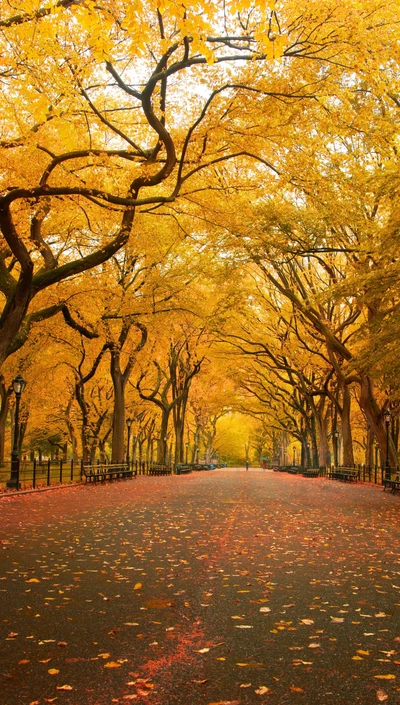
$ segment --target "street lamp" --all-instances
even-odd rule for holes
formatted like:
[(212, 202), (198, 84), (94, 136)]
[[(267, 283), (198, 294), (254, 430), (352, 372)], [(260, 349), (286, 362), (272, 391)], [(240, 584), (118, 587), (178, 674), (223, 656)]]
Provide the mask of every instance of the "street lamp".
[(385, 469), (385, 473), (386, 479), (390, 480), (391, 474), (390, 462), (389, 455), (389, 431), (392, 415), (389, 409), (384, 414), (384, 418), (386, 426), (386, 452)]
[(186, 442), (185, 446), (186, 450), (185, 457), (185, 463), (187, 466), (188, 462), (188, 454), (189, 442)]
[(338, 466), (338, 447), (339, 431), (337, 430), (335, 430), (333, 435), (334, 437), (334, 464), (337, 469)]
[(310, 443), (308, 442), (306, 443), (307, 453), (307, 467), (311, 467), (311, 462), (310, 447)]
[(130, 438), (131, 432), (132, 420), (131, 418), (127, 418), (126, 422), (127, 428), (127, 445), (126, 460), (129, 470), (130, 458)]
[(26, 381), (19, 375), (12, 382), (13, 389), (16, 396), (15, 418), (14, 423), (14, 434), (13, 447), (11, 455), (11, 474), (9, 479), (6, 484), (7, 488), (14, 489), (20, 489), (19, 476), (19, 465), (20, 463), (18, 447), (19, 439), (19, 419), (20, 399), (26, 385)]

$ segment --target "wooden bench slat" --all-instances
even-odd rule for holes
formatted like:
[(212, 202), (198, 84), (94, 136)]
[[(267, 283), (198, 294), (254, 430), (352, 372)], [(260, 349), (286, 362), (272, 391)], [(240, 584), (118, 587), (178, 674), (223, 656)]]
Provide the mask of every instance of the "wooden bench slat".
[(154, 476), (168, 475), (172, 474), (172, 470), (169, 466), (158, 464), (154, 464), (156, 465), (151, 465), (149, 469), (148, 474)]
[(314, 478), (319, 476), (319, 468), (307, 468), (309, 469), (304, 469), (302, 473), (303, 477), (309, 477)]
[(136, 470), (129, 468), (127, 464), (100, 464), (98, 465), (90, 465), (82, 466), (82, 472), (85, 477), (85, 482), (96, 482), (99, 480), (104, 481), (107, 479), (111, 480), (115, 477), (121, 477), (125, 478), (132, 477), (136, 477)]
[(396, 491), (400, 491), (400, 475), (397, 474), (394, 479), (390, 479), (388, 478), (383, 480), (384, 490), (384, 491), (389, 487), (390, 487), (391, 493), (395, 494)]
[(334, 479), (348, 481), (357, 481), (359, 478), (359, 473), (356, 468), (340, 467), (331, 469), (328, 475), (330, 479)]

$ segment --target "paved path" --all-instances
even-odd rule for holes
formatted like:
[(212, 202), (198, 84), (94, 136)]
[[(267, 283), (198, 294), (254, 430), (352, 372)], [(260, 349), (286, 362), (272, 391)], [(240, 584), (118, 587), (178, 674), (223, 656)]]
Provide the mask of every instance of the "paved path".
[(178, 477), (142, 478), (100, 486), (88, 486), (2, 500), (0, 506), (0, 627), (0, 705), (107, 705), (132, 702), (141, 705), (292, 705), (400, 703), (400, 598), (399, 519), (400, 499), (373, 487), (267, 472), (233, 472), (228, 470), (196, 473)]

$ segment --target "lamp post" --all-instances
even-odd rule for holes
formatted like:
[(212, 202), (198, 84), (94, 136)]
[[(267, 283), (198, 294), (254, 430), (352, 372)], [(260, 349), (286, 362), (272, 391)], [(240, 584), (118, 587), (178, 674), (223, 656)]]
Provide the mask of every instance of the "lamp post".
[(335, 430), (333, 435), (334, 437), (334, 464), (337, 469), (338, 466), (338, 447), (339, 431), (337, 430)]
[(126, 420), (127, 430), (127, 444), (126, 461), (129, 469), (130, 461), (130, 438), (131, 432), (132, 420), (133, 419), (129, 418)]
[(10, 478), (6, 484), (7, 488), (16, 489), (20, 489), (19, 474), (19, 465), (20, 463), (18, 447), (19, 439), (19, 419), (20, 399), (26, 385), (26, 381), (19, 375), (12, 382), (13, 389), (16, 396), (15, 418), (14, 423), (14, 432), (13, 447), (11, 455), (11, 471)]
[(385, 471), (385, 479), (390, 480), (391, 474), (390, 462), (389, 455), (389, 430), (392, 416), (390, 411), (388, 409), (384, 414), (384, 418), (386, 426), (386, 448)]
[(310, 447), (310, 443), (308, 442), (306, 443), (307, 453), (307, 467), (311, 467)]
[(296, 466), (296, 449), (297, 448), (293, 447), (293, 466)]
[(186, 442), (185, 447), (185, 463), (187, 466), (188, 462), (188, 454), (189, 442)]

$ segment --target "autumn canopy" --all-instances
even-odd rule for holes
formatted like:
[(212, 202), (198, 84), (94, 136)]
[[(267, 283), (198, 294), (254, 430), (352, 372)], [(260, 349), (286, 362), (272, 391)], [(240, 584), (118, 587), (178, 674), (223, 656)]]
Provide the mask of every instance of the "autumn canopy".
[(21, 451), (123, 461), (126, 453), (126, 420), (131, 419), (135, 454), (165, 462), (224, 456), (236, 461), (294, 453), (303, 465), (326, 466), (333, 462), (333, 440), (338, 430), (342, 463), (373, 462), (374, 442), (385, 462), (387, 438), (383, 412), (392, 410), (389, 463), (397, 466), (399, 383), (399, 208), (400, 12), (399, 1), (195, 0), (187, 3), (170, 0), (0, 0), (0, 36), (0, 219), (1, 363), (0, 462), (10, 454), (14, 399), (9, 384), (18, 372), (28, 381), (22, 405)]

